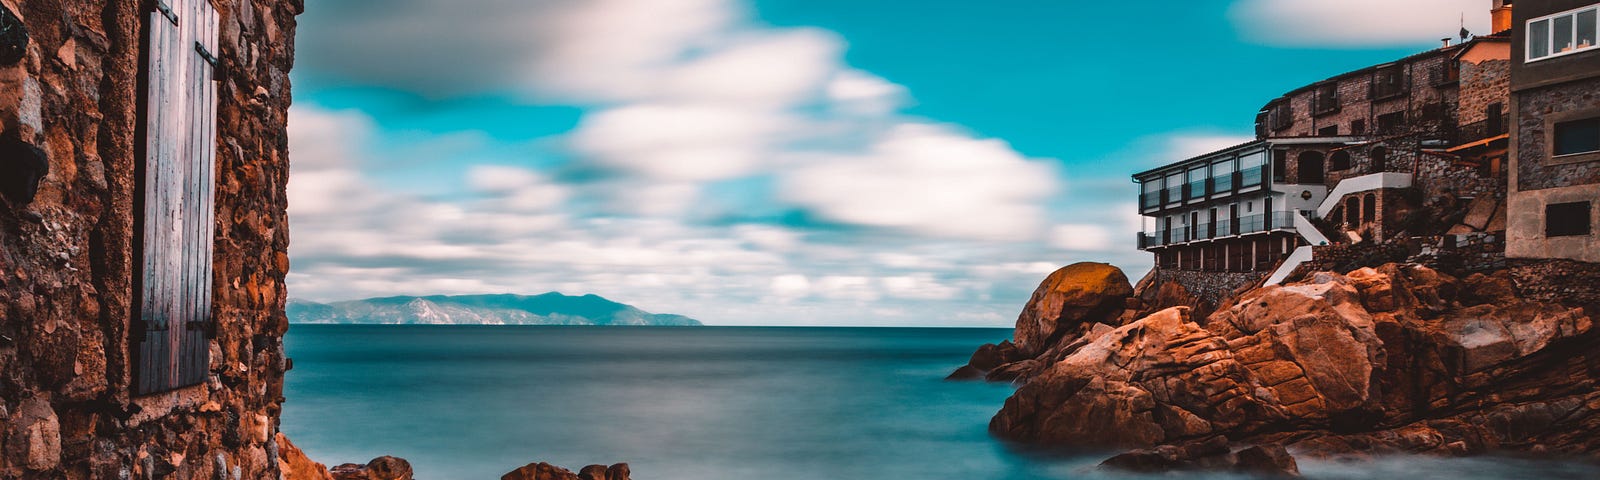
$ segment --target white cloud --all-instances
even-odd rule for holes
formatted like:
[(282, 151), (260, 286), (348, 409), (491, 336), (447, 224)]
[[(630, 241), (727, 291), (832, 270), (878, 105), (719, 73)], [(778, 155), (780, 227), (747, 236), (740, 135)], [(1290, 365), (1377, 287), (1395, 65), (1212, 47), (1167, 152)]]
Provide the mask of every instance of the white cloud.
[[(359, 11), (344, 24), (303, 29), (319, 48), (307, 60), (353, 79), (434, 96), (509, 92), (586, 107), (576, 129), (556, 140), (573, 164), (540, 168), (473, 162), (471, 153), (496, 139), (474, 131), (440, 135), (407, 131), (406, 150), (469, 164), (459, 182), (432, 177), (428, 192), (406, 190), (374, 180), (380, 168), (386, 180), (413, 165), (371, 153), (394, 133), (380, 132), (366, 115), (298, 105), (291, 110), (292, 295), (311, 300), (331, 300), (383, 295), (566, 291), (599, 294), (653, 311), (685, 314), (720, 324), (861, 324), (897, 322), (1004, 325), (1051, 262), (1044, 202), (1060, 190), (1059, 174), (1048, 162), (1025, 157), (1001, 140), (979, 138), (958, 127), (901, 114), (912, 98), (905, 87), (844, 64), (844, 41), (829, 31), (761, 26), (738, 0), (485, 1), (468, 8), (420, 0), (348, 1), (322, 8)], [(777, 186), (765, 208), (781, 211), (797, 208), (835, 222), (867, 228), (834, 230), (750, 224), (701, 224), (686, 218), (720, 182), (746, 180)], [(442, 32), (436, 22), (474, 27)], [(419, 45), (414, 38), (441, 37), (441, 41)]]
[(765, 154), (775, 147), (781, 134), (794, 126), (794, 120), (776, 112), (730, 106), (701, 104), (638, 104), (587, 114), (571, 138), (573, 148), (597, 165), (654, 181), (679, 182), (720, 180), (748, 174), (754, 171)]
[(1056, 191), (1056, 172), (1044, 163), (1024, 158), (999, 140), (976, 140), (936, 125), (905, 123), (892, 128), (864, 153), (810, 158), (780, 179), (783, 198), (816, 211), (820, 215), (835, 221), (896, 229), (923, 234), (968, 238), (1021, 240), (1033, 238), (1039, 230), (1042, 214), (1041, 201)]
[(866, 72), (852, 69), (848, 69), (838, 73), (827, 85), (826, 90), (827, 96), (839, 111), (843, 113), (868, 116), (889, 114), (905, 106), (909, 101), (909, 94), (905, 88)]
[(1443, 37), (1456, 38), (1464, 16), (1466, 28), (1478, 35), (1489, 34), (1489, 1), (1479, 0), (1239, 0), (1230, 7), (1229, 15), (1242, 36), (1250, 40), (1272, 45), (1306, 47), (1347, 47), (1408, 46), (1436, 42)]
[(1105, 227), (1098, 225), (1076, 224), (1058, 225), (1052, 229), (1050, 239), (1051, 245), (1064, 250), (1073, 251), (1104, 251), (1113, 248), (1114, 244), (1111, 232)]
[(1171, 163), (1187, 159), (1253, 140), (1252, 136), (1223, 135), (1207, 134), (1174, 134), (1167, 137), (1166, 151), (1161, 155), (1169, 160), (1165, 163)]

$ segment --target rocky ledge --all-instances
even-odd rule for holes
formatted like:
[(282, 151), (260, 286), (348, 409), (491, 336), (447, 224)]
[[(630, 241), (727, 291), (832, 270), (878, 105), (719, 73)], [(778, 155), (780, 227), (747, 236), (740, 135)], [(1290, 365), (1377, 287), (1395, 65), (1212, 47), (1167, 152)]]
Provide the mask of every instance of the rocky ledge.
[(1507, 271), (1456, 278), (1419, 265), (1389, 264), (1345, 273), (1312, 272), (1304, 282), (1252, 289), (1222, 302), (1212, 314), (1200, 318), (1180, 299), (1134, 291), (1121, 271), (1107, 264), (1080, 263), (1058, 270), (1042, 283), (1017, 321), (1015, 340), (981, 347), (953, 377), (1017, 382), (1020, 386), (990, 423), (992, 434), (1011, 441), (1056, 447), (1133, 449), (1106, 462), (1108, 466), (1141, 470), (1201, 468), (1296, 474), (1293, 458), (1399, 453), (1461, 455), (1514, 451), (1600, 459), (1600, 338), (1592, 324), (1600, 306), (1526, 301)]

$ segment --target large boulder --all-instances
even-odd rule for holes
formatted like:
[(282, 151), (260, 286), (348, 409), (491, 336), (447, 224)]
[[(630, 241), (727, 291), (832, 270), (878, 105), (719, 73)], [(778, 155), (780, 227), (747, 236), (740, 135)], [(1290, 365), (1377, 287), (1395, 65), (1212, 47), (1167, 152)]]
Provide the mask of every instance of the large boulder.
[(1059, 335), (1085, 323), (1099, 322), (1108, 324), (1121, 314), (1133, 289), (1126, 276), (1119, 268), (1104, 263), (1082, 262), (1063, 267), (1049, 275), (1038, 287), (1017, 320), (1014, 336), (1018, 350), (1026, 357), (1035, 356), (1049, 348)]
[[(1461, 280), (1421, 266), (1392, 264), (1340, 274), (1316, 271), (1301, 283), (1258, 288), (1240, 294), (1205, 318), (1194, 317), (1188, 307), (1167, 308), (1120, 324), (1066, 325), (1067, 314), (1054, 321), (1018, 322), (1018, 347), (1048, 339), (1039, 355), (993, 368), (989, 377), (1006, 376), (1023, 383), (990, 422), (995, 435), (1024, 443), (1081, 447), (1138, 449), (1107, 464), (1137, 470), (1220, 466), (1259, 473), (1294, 474), (1294, 462), (1285, 452), (1314, 456), (1388, 452), (1468, 454), (1504, 449), (1564, 452), (1600, 456), (1600, 391), (1600, 333), (1593, 327), (1593, 309), (1524, 300), (1504, 273), (1480, 274)], [(1037, 321), (1060, 300), (1051, 298), (1058, 281), (1046, 281), (1022, 318)], [(1230, 439), (1233, 447), (1260, 445), (1216, 456), (1218, 438)], [(1024, 324), (1037, 327), (1025, 336)]]

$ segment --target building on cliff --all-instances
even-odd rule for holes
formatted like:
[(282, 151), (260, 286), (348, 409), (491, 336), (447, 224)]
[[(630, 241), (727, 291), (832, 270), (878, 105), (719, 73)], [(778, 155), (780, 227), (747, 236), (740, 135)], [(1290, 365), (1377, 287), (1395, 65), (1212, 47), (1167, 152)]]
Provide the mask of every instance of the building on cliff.
[(1537, 2), (1525, 1), (1513, 13), (1511, 84), (1512, 150), (1507, 256), (1517, 258), (1558, 258), (1600, 263), (1600, 47), (1597, 20), (1600, 4), (1592, 0), (1554, 0)]
[(1269, 284), (1282, 282), (1301, 265), (1315, 260), (1319, 248), (1347, 245), (1378, 245), (1434, 236), (1434, 244), (1455, 244), (1460, 236), (1487, 237), (1505, 229), (1504, 196), (1507, 165), (1510, 88), (1510, 2), (1493, 3), (1496, 32), (1455, 42), (1395, 61), (1347, 72), (1291, 91), (1266, 103), (1255, 118), (1256, 140), (1134, 174), (1140, 193), (1139, 208), (1147, 223), (1138, 237), (1138, 247), (1155, 255), (1155, 275), (1176, 280), (1190, 292), (1214, 302), (1238, 287), (1265, 279)]
[(0, 194), (0, 370), (0, 478), (280, 478), (277, 432), (284, 373), (290, 366), (283, 349), (287, 233), (285, 188), (288, 172), (286, 123), (296, 15), (303, 10), (302, 0), (0, 0)]

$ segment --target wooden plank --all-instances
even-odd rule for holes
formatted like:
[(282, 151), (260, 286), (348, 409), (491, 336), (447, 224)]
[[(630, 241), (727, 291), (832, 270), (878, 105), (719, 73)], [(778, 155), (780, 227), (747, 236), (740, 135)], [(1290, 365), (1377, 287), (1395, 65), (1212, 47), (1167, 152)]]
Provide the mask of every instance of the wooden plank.
[(153, 393), (204, 382), (209, 369), (208, 327), (214, 319), (212, 296), (215, 219), (216, 104), (217, 94), (212, 64), (204, 60), (197, 46), (215, 53), (220, 19), (208, 0), (174, 0), (168, 3), (172, 14), (151, 13), (149, 27), (145, 173), (144, 184), (144, 219), (139, 320), (148, 325), (139, 346), (135, 389), (137, 394)]
[(165, 243), (166, 230), (160, 218), (167, 208), (164, 201), (168, 198), (164, 172), (165, 117), (168, 111), (167, 81), (169, 63), (163, 48), (172, 32), (166, 17), (155, 11), (149, 18), (149, 60), (146, 111), (146, 140), (145, 217), (142, 253), (143, 257), (141, 310), (139, 320), (145, 322), (146, 335), (140, 346), (140, 370), (138, 374), (138, 394), (158, 391), (165, 382), (161, 375), (160, 363), (168, 354), (165, 332), (165, 306), (163, 301), (165, 260), (159, 246)]

